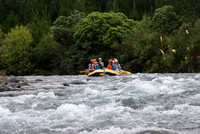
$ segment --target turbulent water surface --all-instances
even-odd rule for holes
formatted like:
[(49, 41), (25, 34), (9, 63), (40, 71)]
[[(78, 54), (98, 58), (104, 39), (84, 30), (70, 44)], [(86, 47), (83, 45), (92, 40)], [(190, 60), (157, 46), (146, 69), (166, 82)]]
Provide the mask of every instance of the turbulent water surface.
[[(34, 134), (38, 133), (61, 134), (74, 134), (78, 133), (83, 134), (151, 134), (200, 134), (200, 74), (135, 74), (128, 76), (116, 76), (92, 77), (88, 78), (86, 75), (72, 76), (30, 76), (22, 77), (28, 80), (30, 86), (28, 90), (20, 91), (0, 92), (0, 133), (4, 134), (21, 133), (30, 133)], [(87, 84), (64, 86), (63, 83), (68, 83), (74, 80), (81, 80)], [(44, 81), (34, 81), (37, 79), (41, 79)]]

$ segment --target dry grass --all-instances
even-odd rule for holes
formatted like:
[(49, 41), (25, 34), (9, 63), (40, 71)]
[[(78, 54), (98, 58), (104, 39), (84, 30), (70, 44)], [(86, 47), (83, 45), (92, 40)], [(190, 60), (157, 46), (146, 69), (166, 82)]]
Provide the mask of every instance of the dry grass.
[(2, 84), (6, 83), (8, 77), (5, 73), (5, 71), (0, 71), (0, 84)]

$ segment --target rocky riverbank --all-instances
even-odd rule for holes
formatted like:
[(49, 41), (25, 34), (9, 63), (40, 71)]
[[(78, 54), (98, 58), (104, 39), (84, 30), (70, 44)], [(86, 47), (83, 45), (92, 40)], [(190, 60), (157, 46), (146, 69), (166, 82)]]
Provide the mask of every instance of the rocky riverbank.
[[(6, 76), (6, 80), (4, 77), (4, 80), (2, 82), (1, 80), (0, 87), (0, 92), (11, 91), (19, 91), (29, 89), (31, 89), (30, 84), (31, 83), (35, 82), (38, 83), (40, 82), (41, 83), (44, 81), (41, 79), (36, 79), (33, 81), (29, 81), (25, 78), (22, 76), (8, 76), (7, 78)], [(69, 82), (66, 82), (62, 83), (62, 86), (79, 85), (82, 84), (87, 84), (86, 82), (79, 80), (73, 80)], [(3, 79), (3, 78), (2, 77), (4, 76), (0, 76), (0, 79)]]
[[(0, 92), (9, 91), (14, 91), (19, 90), (17, 91), (24, 90), (24, 87), (31, 86), (27, 83), (29, 82), (24, 78), (22, 77), (10, 76), (5, 79), (3, 80), (5, 81), (1, 81), (0, 86)], [(1, 79), (3, 79), (2, 77), (1, 75)]]

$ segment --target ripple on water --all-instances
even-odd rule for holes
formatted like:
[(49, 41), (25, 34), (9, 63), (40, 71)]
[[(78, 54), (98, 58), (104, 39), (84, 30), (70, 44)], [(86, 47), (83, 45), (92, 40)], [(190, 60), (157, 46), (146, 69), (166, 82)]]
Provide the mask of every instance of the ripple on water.
[[(64, 134), (68, 133), (73, 134), (79, 133), (83, 134), (92, 133), (102, 134), (119, 133), (145, 134), (149, 133), (162, 134), (192, 134), (198, 132), (200, 124), (200, 89), (199, 74), (135, 74), (130, 76), (104, 77), (91, 77), (89, 81), (87, 76), (29, 76), (25, 77), (30, 83), (30, 85), (34, 90), (14, 92), (18, 96), (8, 97), (0, 97), (0, 133), (55, 133)], [(71, 85), (68, 87), (61, 86), (65, 82), (69, 83), (74, 80), (87, 81), (87, 85)], [(35, 82), (35, 79), (43, 79), (39, 82)]]

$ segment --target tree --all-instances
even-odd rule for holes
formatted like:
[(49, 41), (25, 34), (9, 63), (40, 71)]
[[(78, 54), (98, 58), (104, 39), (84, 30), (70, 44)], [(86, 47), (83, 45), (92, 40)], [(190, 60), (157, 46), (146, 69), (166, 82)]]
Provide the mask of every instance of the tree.
[(64, 45), (68, 46), (72, 44), (73, 40), (73, 35), (75, 31), (74, 28), (77, 23), (78, 23), (81, 18), (85, 17), (85, 14), (81, 12), (75, 11), (74, 14), (73, 14), (70, 16), (69, 17), (61, 16), (58, 18), (56, 20), (53, 24), (53, 25), (50, 29), (52, 36), (52, 37), (54, 40), (59, 42)]
[(61, 60), (62, 53), (61, 51), (63, 50), (63, 46), (56, 42), (52, 40), (52, 39), (49, 34), (45, 34), (41, 39), (39, 43), (34, 47), (34, 67), (35, 71), (33, 72), (36, 74), (58, 74), (59, 72), (59, 67)]
[(9, 74), (20, 75), (30, 74), (31, 72), (32, 65), (31, 62), (31, 48), (32, 50), (31, 44), (33, 40), (31, 35), (27, 29), (25, 27), (21, 26), (16, 26), (16, 27), (11, 29), (11, 32), (5, 35), (5, 39), (3, 40), (3, 44), (0, 50), (2, 59), (4, 64), (5, 64), (7, 73)]
[(124, 35), (129, 33), (132, 32), (133, 26), (134, 28), (135, 23), (133, 20), (129, 19), (122, 13), (113, 13), (115, 12), (105, 13), (94, 12), (89, 14), (86, 18), (81, 19), (81, 21), (75, 26), (76, 31), (74, 34), (74, 41), (75, 39), (77, 44), (81, 44), (85, 50), (87, 50), (90, 55), (93, 54), (106, 50), (110, 49), (112, 45), (117, 43), (120, 44)]
[(152, 20), (153, 27), (159, 30), (164, 33), (169, 33), (176, 29), (180, 26), (181, 22), (181, 20), (179, 16), (178, 16), (174, 10), (174, 7), (172, 6), (163, 6), (163, 7), (156, 9), (154, 14)]

